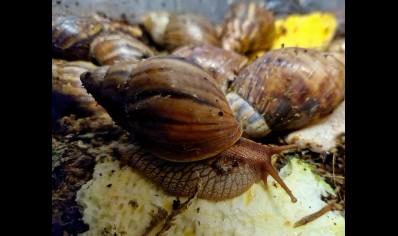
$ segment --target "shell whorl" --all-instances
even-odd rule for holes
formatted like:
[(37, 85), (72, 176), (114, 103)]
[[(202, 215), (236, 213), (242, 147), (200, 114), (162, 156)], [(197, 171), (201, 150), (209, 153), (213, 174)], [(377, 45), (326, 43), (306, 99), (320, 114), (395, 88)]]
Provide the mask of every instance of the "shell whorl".
[(255, 139), (260, 138), (266, 135), (271, 132), (269, 127), (264, 119), (250, 104), (237, 94), (234, 92), (229, 92), (226, 97), (231, 108), (234, 113), (235, 117), (242, 127), (243, 131), (243, 136), (248, 138)]

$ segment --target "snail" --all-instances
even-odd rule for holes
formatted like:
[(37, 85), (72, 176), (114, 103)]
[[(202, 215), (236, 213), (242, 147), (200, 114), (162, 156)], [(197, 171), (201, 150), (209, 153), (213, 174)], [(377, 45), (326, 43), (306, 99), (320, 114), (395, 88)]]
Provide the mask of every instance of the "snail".
[[(344, 95), (344, 65), (340, 63), (341, 59), (334, 53), (324, 53), (313, 49), (293, 48), (287, 48), (272, 50), (256, 61), (249, 64), (241, 71), (242, 66), (247, 63), (247, 59), (239, 54), (228, 51), (224, 49), (209, 45), (184, 46), (172, 52), (173, 54), (187, 58), (202, 66), (206, 71), (214, 76), (225, 95), (237, 119), (243, 128), (244, 136), (253, 139), (263, 138), (273, 130), (277, 131), (300, 128), (319, 118), (323, 117), (332, 112), (343, 99)], [(324, 94), (331, 94), (328, 100), (323, 99)], [(301, 100), (307, 98), (307, 102)], [(283, 112), (277, 109), (284, 109)]]
[(244, 137), (259, 138), (263, 137), (272, 131), (292, 130), (301, 128), (306, 125), (329, 114), (343, 101), (345, 94), (345, 65), (332, 54), (323, 52), (317, 50), (294, 47), (287, 47), (269, 51), (241, 70), (236, 78), (232, 83), (230, 90), (226, 96), (231, 107), (244, 130)]
[[(219, 200), (231, 198), (244, 192), (255, 182), (261, 180), (265, 182), (268, 174), (272, 176), (290, 196), (292, 203), (297, 201), (290, 190), (278, 175), (276, 170), (272, 167), (270, 159), (271, 155), (280, 151), (296, 147), (296, 145), (275, 147), (260, 144), (241, 137), (242, 131), (241, 127), (235, 118), (224, 95), (211, 75), (198, 65), (186, 59), (176, 56), (156, 56), (129, 66), (126, 61), (121, 66), (117, 64), (96, 70), (83, 73), (81, 79), (88, 92), (92, 94), (105, 109), (111, 108), (119, 108), (120, 112), (111, 112), (110, 116), (123, 127), (129, 131), (140, 144), (145, 145), (143, 149), (139, 148), (132, 156), (130, 161), (132, 166), (152, 179), (168, 191), (176, 195), (185, 196), (190, 195), (200, 179), (203, 187), (199, 190), (195, 188), (200, 198)], [(121, 67), (119, 73), (114, 67)], [(119, 103), (112, 106), (113, 101)], [(115, 118), (115, 114), (122, 116)]]
[(88, 61), (92, 59), (97, 64), (102, 65), (111, 64), (115, 61), (119, 61), (129, 59), (142, 59), (154, 55), (152, 50), (134, 36), (141, 37), (142, 33), (139, 28), (132, 25), (123, 24), (119, 22), (113, 22), (97, 16), (78, 16), (70, 15), (66, 16), (58, 15), (54, 15), (52, 25), (52, 49), (53, 57), (69, 60), (84, 60)]
[(153, 40), (157, 45), (165, 48), (166, 50), (171, 51), (181, 46), (193, 44), (202, 44), (219, 45), (219, 41), (216, 30), (211, 22), (206, 18), (200, 15), (192, 13), (182, 13), (160, 12), (150, 12), (143, 16), (141, 21), (145, 29), (151, 36)]
[(90, 44), (90, 56), (91, 60), (97, 64), (102, 65), (110, 65), (120, 61), (127, 60), (140, 60), (154, 55), (154, 51), (140, 41), (128, 35), (120, 33), (110, 33), (97, 36)]
[(220, 38), (222, 47), (227, 50), (233, 51), (244, 54), (249, 52), (269, 49), (275, 36), (274, 18), (272, 13), (266, 9), (264, 5), (253, 2), (247, 3), (242, 2), (233, 5), (228, 12), (222, 25), (222, 32)]
[(226, 93), (230, 83), (234, 80), (236, 76), (243, 67), (247, 62), (247, 58), (244, 56), (234, 52), (225, 50), (225, 49), (216, 46), (210, 45), (192, 45), (190, 46), (185, 46), (178, 48), (172, 52), (172, 55), (180, 56), (189, 59), (203, 67), (207, 72), (211, 74), (216, 81), (223, 92)]
[(89, 17), (74, 16), (72, 15), (67, 16), (57, 15), (52, 15), (52, 54), (53, 58), (59, 58), (69, 60), (89, 60), (89, 52), (90, 44), (94, 37), (98, 35), (104, 31), (104, 26), (102, 23), (95, 20)]

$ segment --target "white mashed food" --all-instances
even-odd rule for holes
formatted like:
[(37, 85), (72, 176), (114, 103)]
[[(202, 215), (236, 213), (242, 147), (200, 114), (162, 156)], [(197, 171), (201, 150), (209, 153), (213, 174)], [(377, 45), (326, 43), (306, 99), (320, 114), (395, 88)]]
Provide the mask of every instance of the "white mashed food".
[[(334, 194), (333, 189), (318, 176), (312, 173), (309, 166), (294, 158), (281, 170), (280, 175), (298, 200), (297, 203), (292, 203), (285, 191), (276, 183), (272, 177), (268, 177), (268, 188), (261, 181), (251, 187), (247, 192), (233, 199), (217, 202), (194, 198), (188, 208), (176, 216), (170, 227), (163, 235), (246, 235), (250, 236), (261, 235), (277, 236), (286, 235), (318, 235), (327, 236), (344, 235), (345, 229), (345, 220), (338, 211), (330, 211), (319, 218), (302, 226), (294, 228), (293, 224), (302, 218), (319, 210), (327, 204), (321, 200), (321, 195)], [(83, 221), (89, 225), (89, 230), (82, 235), (143, 235), (145, 231), (148, 235), (156, 235), (162, 228), (165, 221), (162, 221), (148, 233), (145, 229), (148, 229), (151, 221), (158, 212), (171, 213), (173, 203), (177, 198), (166, 193), (149, 180), (127, 167), (120, 168), (118, 160), (112, 162), (98, 163), (95, 167), (93, 178), (82, 187), (77, 194), (77, 201), (83, 210)], [(181, 205), (187, 198), (180, 198)]]

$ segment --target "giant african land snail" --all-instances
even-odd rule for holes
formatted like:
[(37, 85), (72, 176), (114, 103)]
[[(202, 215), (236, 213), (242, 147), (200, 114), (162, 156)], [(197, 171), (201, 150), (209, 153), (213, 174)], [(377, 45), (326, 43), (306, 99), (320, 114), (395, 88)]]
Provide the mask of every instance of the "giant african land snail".
[(138, 39), (143, 34), (137, 26), (125, 24), (91, 16), (80, 16), (70, 15), (66, 16), (60, 15), (53, 15), (52, 20), (52, 49), (53, 57), (69, 60), (90, 60), (99, 65), (109, 65), (126, 60), (139, 60), (155, 55), (154, 51)]
[[(219, 200), (235, 197), (246, 191), (254, 183), (260, 180), (266, 181), (268, 174), (276, 180), (288, 194), (293, 202), (297, 201), (291, 192), (278, 175), (276, 170), (272, 167), (270, 159), (272, 154), (295, 147), (295, 145), (275, 147), (259, 144), (242, 137), (242, 128), (235, 118), (224, 95), (211, 75), (197, 65), (183, 58), (175, 56), (158, 56), (136, 63), (130, 64), (126, 62), (105, 67), (81, 74), (81, 79), (88, 92), (92, 94), (104, 108), (111, 111), (110, 115), (122, 126), (128, 130), (145, 148), (139, 147), (132, 152), (130, 160), (131, 166), (148, 176), (169, 192), (181, 196), (192, 196), (197, 191), (200, 198)], [(197, 189), (199, 182), (204, 188)]]

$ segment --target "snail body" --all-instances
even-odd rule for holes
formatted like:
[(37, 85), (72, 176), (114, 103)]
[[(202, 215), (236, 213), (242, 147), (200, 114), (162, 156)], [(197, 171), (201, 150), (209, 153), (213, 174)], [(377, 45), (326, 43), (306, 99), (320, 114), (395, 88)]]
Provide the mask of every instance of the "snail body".
[[(241, 138), (242, 130), (235, 118), (224, 95), (211, 75), (198, 65), (181, 57), (173, 56), (156, 56), (140, 62), (135, 66), (131, 67), (132, 71), (121, 71), (113, 75), (127, 75), (125, 79), (112, 79), (108, 72), (118, 64), (82, 74), (81, 79), (87, 90), (96, 98), (110, 97), (107, 101), (120, 103), (113, 108), (119, 107), (122, 111), (116, 114), (123, 116), (116, 118), (140, 143), (144, 145), (151, 154), (166, 161), (170, 167), (185, 165), (189, 166), (191, 162), (195, 165), (212, 158), (223, 156), (233, 163), (237, 157), (249, 163), (253, 159), (262, 159), (262, 163), (254, 166), (247, 165), (246, 168), (251, 168), (264, 176), (266, 172), (273, 176), (286, 191), (294, 202), (295, 198), (273, 168), (269, 160), (271, 153), (282, 149), (275, 149), (271, 152), (266, 146)], [(183, 194), (185, 190), (177, 189), (171, 185), (163, 185), (169, 191)], [(151, 171), (143, 171), (152, 178), (149, 172), (163, 171), (162, 164)], [(230, 175), (226, 174), (223, 178), (229, 178), (228, 181), (233, 181), (233, 171)], [(178, 175), (173, 181), (179, 182), (186, 175)], [(234, 194), (219, 198), (237, 196), (241, 191), (233, 190)], [(238, 142), (246, 148), (236, 146)], [(237, 169), (245, 176), (245, 171)], [(117, 93), (119, 98), (112, 98)], [(133, 155), (132, 159), (141, 158)], [(231, 191), (219, 189), (214, 191)], [(138, 170), (141, 165), (135, 166)], [(259, 179), (252, 177), (253, 181)], [(105, 110), (110, 106), (104, 106)], [(210, 168), (208, 164), (203, 166)], [(208, 181), (214, 181), (211, 177)], [(241, 188), (247, 189), (246, 185)]]
[[(121, 157), (121, 162), (133, 168), (139, 172), (147, 176), (169, 193), (178, 196), (190, 197), (196, 194), (200, 198), (218, 201), (232, 198), (241, 195), (251, 187), (255, 182), (262, 181), (267, 184), (267, 175), (272, 175), (283, 188), (288, 189), (272, 166), (270, 157), (274, 154), (295, 146), (276, 146), (272, 147), (264, 145), (260, 150), (258, 144), (248, 139), (241, 138), (230, 148), (210, 158), (193, 162), (173, 162), (159, 158), (151, 153), (148, 149), (136, 144)], [(294, 196), (291, 201), (295, 202)]]
[[(254, 115), (241, 115), (248, 109), (252, 109), (262, 116), (269, 130), (264, 130), (264, 133), (250, 133), (249, 129), (243, 131), (245, 136), (259, 138), (266, 135), (273, 130), (276, 131), (298, 129), (316, 120), (329, 114), (343, 101), (345, 93), (345, 79), (344, 66), (339, 59), (336, 58), (331, 54), (311, 49), (293, 47), (271, 50), (262, 56), (242, 69), (232, 84), (230, 89), (237, 95), (227, 96), (230, 104), (234, 111), (239, 122), (244, 127), (250, 127), (252, 120), (256, 126), (259, 120), (256, 118), (251, 119)], [(239, 99), (243, 99), (246, 102), (240, 102)], [(251, 108), (248, 108), (246, 103), (250, 104)], [(235, 104), (235, 103), (244, 104), (241, 106)], [(250, 129), (258, 132), (258, 129)]]

